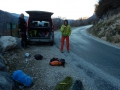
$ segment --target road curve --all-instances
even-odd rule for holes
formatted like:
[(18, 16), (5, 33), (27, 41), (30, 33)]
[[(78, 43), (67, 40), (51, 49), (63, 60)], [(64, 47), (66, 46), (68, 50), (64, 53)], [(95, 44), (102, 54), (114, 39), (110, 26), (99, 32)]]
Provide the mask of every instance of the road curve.
[[(92, 26), (90, 25), (86, 26), (84, 26), (72, 29), (72, 33), (70, 37), (70, 46), (71, 50), (70, 51), (74, 53), (80, 57), (81, 58), (95, 66), (100, 69), (116, 78), (120, 80), (120, 48), (110, 44), (106, 42), (96, 38), (95, 37), (90, 35), (87, 31), (88, 28)], [(60, 39), (61, 35), (59, 31), (55, 34), (55, 43), (58, 48), (59, 48), (60, 44)], [(66, 50), (65, 48), (64, 46), (64, 50)]]

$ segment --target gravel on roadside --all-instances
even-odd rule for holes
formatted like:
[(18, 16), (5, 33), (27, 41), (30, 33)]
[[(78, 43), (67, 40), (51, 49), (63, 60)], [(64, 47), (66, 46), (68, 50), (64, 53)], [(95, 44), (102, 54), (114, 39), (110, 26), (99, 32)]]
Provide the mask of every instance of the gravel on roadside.
[[(56, 45), (50, 46), (45, 44), (42, 45), (31, 45), (30, 48), (25, 49), (23, 50), (19, 49), (15, 49), (10, 51), (5, 52), (4, 56), (3, 56), (6, 60), (9, 67), (9, 71), (11, 75), (16, 70), (21, 70), (25, 73), (33, 78), (33, 85), (30, 87), (26, 87), (22, 90), (54, 90), (54, 87), (67, 76), (71, 76), (73, 79), (73, 81), (77, 80), (81, 80), (85, 89), (86, 90), (119, 90), (118, 88), (113, 85), (112, 84), (112, 83), (104, 79), (103, 78), (104, 74), (95, 67), (81, 59), (81, 58), (73, 54), (72, 52), (68, 53), (66, 51), (63, 53), (60, 52), (58, 47)], [(50, 66), (49, 63), (50, 59), (54, 58), (53, 57), (61, 59), (65, 59), (66, 62), (65, 67), (61, 66)], [(43, 59), (41, 60), (35, 60), (34, 57), (35, 54), (39, 54), (43, 55)], [(25, 53), (30, 53), (31, 57), (29, 58), (25, 58)], [(95, 70), (96, 70), (100, 73), (98, 75)], [(112, 80), (111, 78), (110, 80)], [(109, 77), (108, 78), (109, 80)]]
[[(61, 59), (61, 58), (66, 60), (66, 63), (67, 61), (66, 57), (63, 53), (62, 54), (59, 50), (54, 44), (54, 46), (44, 45), (31, 45), (30, 48), (28, 48), (24, 50), (19, 49), (15, 49), (11, 51), (9, 51), (4, 54), (4, 58), (7, 60), (8, 64), (10, 71), (9, 69), (11, 76), (14, 71), (20, 69), (18, 70), (22, 70), (25, 73), (33, 78), (33, 84), (34, 82), (33, 86), (26, 88), (23, 89), (26, 90), (54, 90), (54, 88), (57, 84), (58, 83), (62, 80), (67, 76), (70, 76), (75, 73), (72, 73), (72, 70), (70, 70), (70, 67), (66, 67), (67, 63), (65, 65), (65, 67), (61, 66), (50, 66), (49, 63), (50, 59), (54, 58), (53, 57)], [(35, 60), (34, 56), (35, 54), (39, 54), (43, 55), (43, 59), (41, 60)], [(25, 53), (28, 53), (32, 56), (29, 58), (25, 58)]]

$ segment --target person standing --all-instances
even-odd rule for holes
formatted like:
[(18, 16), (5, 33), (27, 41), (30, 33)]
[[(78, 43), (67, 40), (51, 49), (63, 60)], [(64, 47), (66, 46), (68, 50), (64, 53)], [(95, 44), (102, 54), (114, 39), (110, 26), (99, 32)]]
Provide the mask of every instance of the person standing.
[(26, 29), (27, 29), (26, 26), (27, 26), (26, 22), (24, 18), (24, 14), (22, 13), (19, 18), (18, 21), (18, 27), (21, 34), (21, 45), (23, 48), (27, 48), (27, 42)]
[(69, 24), (68, 26), (68, 20), (64, 20), (64, 24), (61, 26), (60, 30), (62, 35), (61, 40), (61, 42), (60, 51), (63, 53), (64, 42), (66, 38), (66, 47), (68, 54), (70, 52), (69, 41), (69, 37), (71, 34), (71, 28)]

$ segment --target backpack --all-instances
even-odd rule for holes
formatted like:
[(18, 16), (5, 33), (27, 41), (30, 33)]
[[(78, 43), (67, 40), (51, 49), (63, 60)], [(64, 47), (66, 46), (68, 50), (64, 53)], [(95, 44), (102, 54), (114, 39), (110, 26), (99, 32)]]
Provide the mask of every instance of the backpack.
[(35, 56), (34, 54), (34, 58), (37, 60), (42, 60), (43, 58), (44, 57), (40, 54), (36, 54)]
[(25, 86), (31, 86), (33, 82), (33, 79), (29, 76), (25, 74), (22, 70), (17, 70), (13, 72), (12, 79), (20, 83)]
[(57, 58), (53, 58), (51, 59), (49, 64), (52, 66), (61, 66), (65, 67), (65, 60), (64, 59), (60, 59), (60, 60)]

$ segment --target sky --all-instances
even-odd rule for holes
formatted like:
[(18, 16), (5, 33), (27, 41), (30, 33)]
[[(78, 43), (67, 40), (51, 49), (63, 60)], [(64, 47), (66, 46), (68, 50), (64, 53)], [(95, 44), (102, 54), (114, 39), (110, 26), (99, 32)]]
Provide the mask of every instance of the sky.
[(25, 11), (34, 10), (45, 11), (52, 12), (55, 13), (51, 16), (54, 18), (59, 17), (67, 19), (77, 19), (83, 17), (89, 17), (93, 15), (94, 14), (95, 4), (97, 4), (98, 0), (0, 0), (0, 10), (7, 11), (13, 13), (21, 14), (22, 13), (27, 16), (29, 16)]

